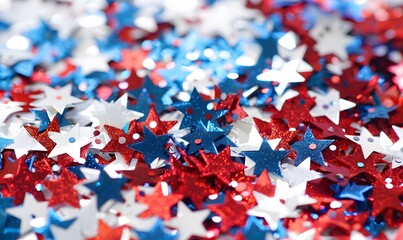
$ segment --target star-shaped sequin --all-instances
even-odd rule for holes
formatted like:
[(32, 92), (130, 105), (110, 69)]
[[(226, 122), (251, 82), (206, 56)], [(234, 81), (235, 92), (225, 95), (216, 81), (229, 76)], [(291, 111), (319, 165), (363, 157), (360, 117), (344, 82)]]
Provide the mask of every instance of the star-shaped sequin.
[(62, 172), (58, 180), (54, 180), (46, 181), (42, 184), (48, 189), (52, 192), (52, 196), (49, 201), (49, 206), (53, 206), (61, 204), (67, 204), (73, 207), (78, 208), (80, 207), (78, 193), (73, 187), (80, 182), (75, 175), (66, 169), (62, 171)]
[(214, 102), (210, 100), (205, 102), (195, 88), (192, 92), (190, 100), (187, 102), (182, 102), (174, 103), (173, 106), (178, 110), (184, 114), (184, 116), (181, 123), (180, 128), (184, 128), (188, 127), (192, 128), (198, 125), (200, 120), (204, 125), (207, 125), (209, 121), (214, 122), (226, 113), (226, 110), (214, 110)]
[(124, 200), (121, 194), (121, 189), (123, 185), (127, 182), (127, 178), (120, 178), (112, 179), (105, 171), (101, 171), (98, 180), (97, 180), (93, 182), (84, 184), (84, 185), (97, 195), (97, 205), (99, 210), (108, 200), (111, 200), (120, 201), (122, 202)]
[(144, 154), (144, 160), (149, 164), (150, 164), (157, 158), (168, 159), (169, 157), (167, 153), (166, 147), (165, 147), (172, 136), (169, 134), (165, 135), (157, 136), (147, 127), (144, 126), (144, 137), (143, 141), (131, 144), (130, 143), (129, 147)]
[(65, 108), (70, 105), (83, 101), (79, 99), (72, 96), (71, 97), (72, 85), (70, 84), (58, 89), (55, 89), (45, 85), (40, 85), (42, 86), (40, 88), (44, 91), (45, 97), (41, 99), (35, 101), (31, 103), (32, 106), (41, 107), (51, 107), (59, 113), (61, 114), (63, 113)]
[(297, 165), (297, 166), (301, 163), (306, 159), (309, 158), (313, 161), (321, 165), (325, 165), (324, 159), (322, 153), (322, 151), (334, 141), (334, 140), (316, 140), (310, 128), (307, 128), (307, 129), (304, 135), (303, 140), (296, 142), (291, 145), (292, 148), (297, 154), (295, 161), (295, 165)]
[(255, 161), (255, 169), (254, 171), (255, 175), (260, 175), (264, 169), (266, 169), (270, 172), (282, 177), (281, 169), (280, 166), (280, 162), (290, 151), (277, 150), (273, 150), (265, 138), (264, 138), (258, 151), (244, 151), (243, 153), (248, 157)]
[(183, 137), (181, 137), (189, 143), (188, 147), (188, 151), (191, 155), (192, 154), (202, 149), (213, 153), (216, 154), (218, 153), (214, 142), (220, 138), (224, 135), (224, 131), (208, 130), (209, 126), (208, 124), (206, 128), (200, 120), (197, 125), (195, 130), (188, 134)]
[(191, 211), (186, 205), (186, 204), (181, 201), (178, 204), (177, 216), (169, 220), (164, 221), (164, 225), (169, 227), (178, 229), (179, 233), (179, 240), (184, 240), (188, 239), (192, 236), (206, 237), (207, 231), (203, 225), (204, 220), (206, 219), (210, 212), (210, 211), (206, 209), (198, 211)]
[(207, 208), (209, 209), (220, 217), (221, 217), (221, 223), (220, 223), (222, 231), (226, 232), (227, 231), (232, 227), (237, 226), (242, 226), (245, 224), (247, 217), (246, 213), (247, 209), (242, 203), (239, 203), (234, 200), (230, 194), (226, 194), (225, 200), (223, 204), (213, 204), (208, 206)]
[(231, 176), (244, 170), (245, 166), (241, 164), (234, 162), (231, 157), (230, 151), (230, 147), (225, 147), (218, 155), (212, 154), (206, 154), (205, 152), (201, 152), (201, 156), (207, 164), (202, 169), (201, 176), (215, 176), (219, 179), (225, 184), (229, 184), (231, 180)]
[(352, 108), (357, 104), (340, 98), (339, 91), (333, 89), (329, 89), (325, 94), (321, 94), (313, 91), (308, 92), (311, 97), (315, 97), (315, 103), (316, 103), (315, 107), (310, 110), (311, 115), (314, 117), (325, 116), (329, 119), (336, 124), (339, 124), (339, 120), (340, 116), (339, 112)]

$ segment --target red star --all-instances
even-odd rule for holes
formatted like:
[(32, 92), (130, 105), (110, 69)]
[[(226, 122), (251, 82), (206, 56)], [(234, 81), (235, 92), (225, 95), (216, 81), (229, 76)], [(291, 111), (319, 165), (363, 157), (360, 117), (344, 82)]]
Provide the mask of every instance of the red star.
[(370, 176), (378, 177), (380, 178), (381, 176), (379, 172), (377, 171), (376, 166), (377, 163), (384, 162), (382, 159), (385, 157), (381, 154), (376, 153), (372, 153), (366, 160), (364, 157), (362, 151), (361, 146), (357, 145), (354, 150), (352, 154), (337, 157), (336, 159), (337, 163), (341, 164), (345, 166), (349, 167), (350, 174), (350, 178), (355, 176), (361, 173), (366, 173)]
[(271, 118), (279, 119), (283, 119), (287, 122), (288, 126), (293, 128), (297, 128), (300, 123), (305, 122), (311, 122), (315, 119), (310, 115), (309, 111), (315, 104), (314, 98), (309, 98), (299, 95), (299, 96), (286, 100), (280, 112), (274, 112)]
[(124, 226), (120, 226), (115, 228), (112, 228), (107, 224), (103, 221), (101, 220), (99, 221), (98, 230), (98, 235), (87, 239), (88, 240), (121, 240), (122, 238), (122, 234), (124, 229), (128, 227)]
[[(112, 126), (106, 125), (104, 127), (108, 135), (111, 139), (105, 146), (102, 150), (104, 152), (116, 152), (120, 153), (127, 164), (129, 164), (132, 158), (134, 157), (137, 159), (142, 159), (142, 154), (138, 153), (132, 149), (128, 147), (128, 145), (137, 142), (142, 141), (143, 127), (136, 121), (134, 120), (130, 122), (129, 127), (127, 133), (121, 129)], [(135, 136), (139, 137), (136, 140)]]
[(156, 135), (163, 135), (168, 134), (168, 131), (179, 121), (161, 121), (155, 109), (155, 106), (151, 105), (150, 111), (145, 122), (141, 122), (139, 123), (141, 127), (146, 126)]
[(403, 209), (402, 202), (399, 197), (403, 192), (403, 187), (393, 186), (395, 187), (388, 188), (382, 180), (377, 178), (374, 184), (373, 192), (370, 199), (372, 199), (372, 216), (376, 216), (381, 213), (386, 209), (393, 209), (399, 211), (403, 214)]
[[(221, 99), (217, 105), (215, 107), (216, 110), (228, 110), (224, 116), (224, 120), (225, 119), (227, 123), (231, 123), (234, 121), (242, 119), (248, 116), (248, 115), (240, 105), (241, 93), (237, 93), (239, 94), (230, 94), (226, 95), (224, 99)], [(217, 97), (221, 97), (222, 93), (222, 91), (215, 84), (214, 91), (214, 96)]]
[(322, 138), (337, 137), (341, 138), (345, 138), (345, 133), (340, 126), (334, 123), (326, 118), (322, 117), (324, 118), (317, 118), (318, 122), (313, 122), (312, 124), (320, 129), (322, 133)]
[(73, 187), (80, 182), (75, 175), (66, 169), (64, 169), (61, 174), (59, 179), (57, 180), (43, 181), (43, 185), (52, 192), (52, 196), (49, 201), (49, 206), (53, 206), (66, 203), (75, 208), (80, 208), (78, 193)]
[(24, 126), (28, 133), (47, 149), (47, 150), (49, 154), (56, 145), (56, 143), (52, 141), (48, 135), (49, 132), (60, 132), (60, 127), (58, 123), (58, 121), (56, 117), (53, 118), (53, 119), (45, 130), (41, 132), (38, 132), (38, 128), (30, 126)]
[(19, 162), (20, 161), (16, 160), (11, 161), (10, 159), (15, 159), (15, 155), (13, 150), (5, 150), (1, 153), (2, 155), (2, 160), (1, 162), (2, 164), (0, 172), (0, 184), (2, 184), (7, 181), (8, 178), (13, 176), (12, 175), (16, 172), (18, 168)]
[(334, 209), (329, 209), (324, 215), (320, 216), (317, 220), (312, 223), (319, 232), (323, 232), (325, 230), (330, 227), (337, 227), (342, 230), (344, 230), (348, 235), (350, 231), (352, 226), (346, 221), (346, 218), (345, 211), (352, 206), (354, 202), (351, 200), (341, 200), (342, 205), (340, 208)]
[(130, 184), (133, 186), (143, 185), (147, 183), (154, 185), (160, 180), (159, 176), (163, 174), (166, 170), (162, 168), (155, 169), (151, 169), (148, 165), (142, 162), (137, 162), (136, 166), (134, 170), (124, 170), (120, 172), (126, 177), (130, 179)]
[(147, 204), (149, 208), (139, 216), (143, 217), (158, 216), (164, 220), (172, 218), (171, 211), (171, 207), (178, 203), (184, 196), (180, 194), (170, 194), (164, 195), (162, 188), (161, 183), (159, 183), (155, 186), (154, 193), (147, 195), (138, 197), (138, 201), (142, 203)]
[(37, 191), (36, 186), (37, 184), (41, 183), (46, 176), (51, 173), (50, 168), (46, 161), (44, 157), (37, 156), (34, 164), (35, 172), (31, 172), (25, 162), (26, 158), (27, 160), (26, 154), (20, 158), (14, 161), (18, 161), (18, 168), (17, 172), (11, 179), (7, 179), (8, 185), (10, 187), (11, 193), (14, 198), (14, 204), (21, 204), (24, 200), (25, 193), (30, 193), (38, 200), (44, 200), (43, 192)]
[(188, 197), (194, 204), (199, 210), (202, 207), (203, 201), (206, 197), (217, 192), (212, 186), (212, 185), (207, 183), (207, 178), (201, 176), (198, 171), (194, 168), (186, 167), (181, 164), (178, 160), (171, 158), (171, 167), (172, 171), (167, 173), (162, 176), (162, 180), (168, 182), (173, 189), (174, 193), (183, 195)]
[(238, 183), (236, 187), (235, 188), (235, 192), (234, 194), (238, 195), (239, 193), (242, 197), (244, 202), (250, 207), (254, 206), (257, 204), (255, 199), (252, 194), (253, 190), (261, 193), (270, 197), (274, 196), (275, 190), (275, 185), (272, 184), (268, 175), (268, 172), (265, 168), (263, 171), (258, 178), (257, 178), (255, 183), (252, 183), (252, 180), (245, 179), (245, 181), (237, 181)]
[(141, 49), (136, 50), (124, 49), (122, 51), (122, 58), (121, 62), (115, 63), (111, 63), (111, 67), (120, 70), (128, 70), (133, 71), (141, 69), (143, 69), (143, 62), (147, 57), (149, 52)]
[(207, 206), (208, 210), (209, 209), (216, 214), (221, 217), (222, 221), (221, 222), (221, 227), (222, 231), (227, 232), (231, 227), (238, 226), (244, 226), (247, 219), (247, 213), (246, 215), (247, 208), (243, 205), (242, 204), (235, 201), (230, 194), (226, 194), (225, 200), (223, 204), (215, 204)]
[(267, 122), (257, 118), (253, 118), (254, 121), (259, 132), (262, 137), (266, 137), (268, 140), (273, 139), (280, 139), (280, 141), (277, 147), (276, 148), (277, 150), (281, 148), (286, 149), (291, 149), (289, 142), (296, 136), (297, 132), (298, 131), (289, 131), (289, 129), (287, 125), (282, 122), (282, 120), (275, 119), (271, 119), (270, 122)]
[(206, 163), (206, 165), (201, 171), (201, 176), (214, 176), (216, 177), (225, 184), (229, 184), (231, 181), (231, 176), (235, 173), (237, 173), (244, 170), (245, 166), (242, 164), (237, 163), (232, 160), (230, 152), (230, 146), (226, 146), (218, 155), (212, 154), (207, 154), (203, 151), (199, 152)]

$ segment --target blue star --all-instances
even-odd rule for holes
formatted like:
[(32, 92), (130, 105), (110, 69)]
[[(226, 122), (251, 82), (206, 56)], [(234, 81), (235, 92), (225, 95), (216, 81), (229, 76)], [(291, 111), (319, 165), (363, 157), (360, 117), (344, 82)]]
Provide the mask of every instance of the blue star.
[(210, 128), (208, 124), (207, 128), (206, 128), (200, 120), (195, 130), (192, 132), (184, 136), (183, 139), (187, 141), (189, 143), (188, 147), (188, 154), (192, 154), (202, 149), (211, 152), (215, 154), (218, 154), (214, 141), (224, 136), (225, 136), (223, 131), (222, 130), (218, 131), (213, 131), (206, 129)]
[(150, 164), (157, 158), (169, 159), (169, 156), (165, 147), (165, 146), (172, 136), (171, 134), (157, 136), (150, 130), (146, 127), (144, 125), (144, 140), (141, 142), (130, 144), (129, 147), (133, 149), (142, 153), (143, 153), (145, 162), (149, 163)]
[(145, 80), (144, 84), (144, 88), (146, 88), (153, 102), (158, 113), (160, 113), (168, 106), (172, 104), (172, 101), (171, 96), (175, 94), (176, 93), (171, 92), (171, 88), (172, 89), (169, 85), (165, 87), (161, 87), (154, 85), (149, 77), (146, 77)]
[(155, 239), (162, 240), (172, 240), (176, 238), (177, 236), (177, 232), (176, 234), (168, 232), (168, 231), (163, 225), (161, 220), (159, 218), (154, 225), (148, 232), (136, 231), (136, 232), (140, 239), (141, 240)]
[(103, 171), (101, 171), (99, 177), (97, 181), (85, 184), (84, 185), (97, 195), (97, 203), (98, 209), (102, 207), (103, 204), (112, 199), (118, 201), (123, 202), (123, 198), (121, 194), (121, 189), (123, 185), (127, 182), (127, 178), (120, 178), (114, 179), (109, 176), (107, 172)]
[(282, 177), (282, 173), (280, 167), (280, 161), (291, 151), (283, 150), (273, 150), (270, 146), (266, 139), (265, 137), (258, 151), (244, 151), (243, 153), (250, 158), (256, 163), (254, 171), (255, 175), (260, 175), (263, 170), (266, 169), (270, 172)]
[(344, 188), (338, 195), (339, 198), (347, 198), (352, 199), (358, 201), (364, 202), (366, 200), (365, 193), (366, 193), (374, 187), (367, 185), (358, 185), (353, 182), (350, 182), (349, 184), (344, 187)]
[[(146, 116), (149, 114), (150, 108), (151, 103), (152, 105), (152, 100), (146, 88), (142, 88), (140, 91), (136, 91), (139, 93), (135, 95), (136, 103), (133, 105), (128, 105), (128, 109), (135, 111), (140, 112), (144, 114), (143, 116), (137, 119), (137, 121), (144, 121), (146, 120)], [(132, 94), (134, 91), (129, 92)]]
[(194, 128), (200, 120), (205, 126), (210, 122), (215, 122), (219, 118), (225, 114), (228, 110), (214, 110), (214, 106), (213, 101), (204, 101), (199, 94), (195, 88), (191, 94), (191, 98), (188, 102), (184, 102), (174, 103), (172, 106), (184, 114), (180, 127), (181, 129), (187, 127)]
[(331, 144), (334, 140), (319, 140), (315, 139), (309, 127), (308, 127), (304, 135), (304, 136), (303, 140), (296, 142), (295, 143), (291, 145), (292, 149), (297, 153), (295, 164), (297, 166), (309, 157), (313, 161), (321, 165), (325, 165), (324, 159), (322, 154), (321, 151)]
[(253, 217), (249, 217), (247, 221), (244, 230), (243, 228), (245, 238), (248, 240), (265, 240), (266, 238), (266, 234), (271, 231), (270, 230), (269, 228), (264, 226), (257, 218)]
[(266, 38), (257, 38), (256, 41), (261, 45), (262, 49), (261, 56), (260, 54), (260, 59), (264, 60), (265, 59), (269, 58), (272, 59), (274, 55), (277, 55), (278, 53), (278, 47), (277, 49), (278, 40), (285, 34), (281, 32), (273, 32)]
[[(215, 146), (220, 146), (220, 145), (225, 147), (226, 146), (237, 147), (237, 145), (233, 142), (231, 140), (228, 136), (233, 126), (230, 125), (224, 128), (223, 129), (224, 133), (223, 136), (214, 141)], [(209, 129), (210, 131), (212, 127), (210, 127)], [(219, 129), (217, 126), (216, 129)]]

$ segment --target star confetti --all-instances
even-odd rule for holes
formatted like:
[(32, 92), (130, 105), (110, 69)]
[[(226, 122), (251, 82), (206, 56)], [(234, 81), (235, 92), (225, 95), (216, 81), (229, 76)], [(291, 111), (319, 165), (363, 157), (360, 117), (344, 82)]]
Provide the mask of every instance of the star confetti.
[(79, 1), (1, 0), (0, 9), (0, 239), (70, 240), (161, 239), (172, 240), (203, 239), (311, 239), (402, 239), (403, 233), (403, 63), (402, 0), (343, 1), (335, 0), (307, 1), (287, 0), (139, 0), (135, 1), (95, 0)]

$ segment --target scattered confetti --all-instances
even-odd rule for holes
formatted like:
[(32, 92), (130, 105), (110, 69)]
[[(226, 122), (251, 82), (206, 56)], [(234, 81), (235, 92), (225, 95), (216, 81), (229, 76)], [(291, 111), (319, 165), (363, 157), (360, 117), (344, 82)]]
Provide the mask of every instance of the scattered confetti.
[(193, 239), (310, 239), (402, 239), (403, 232), (403, 0), (324, 0), (320, 1), (240, 0), (144, 0), (122, 1), (113, 0), (59, 1), (31, 0), (1, 0), (0, 9), (0, 239), (76, 240)]

